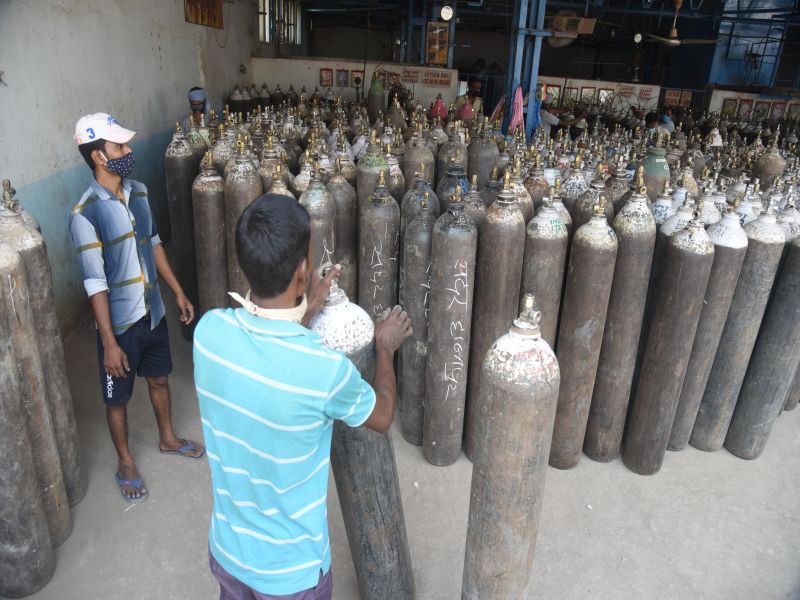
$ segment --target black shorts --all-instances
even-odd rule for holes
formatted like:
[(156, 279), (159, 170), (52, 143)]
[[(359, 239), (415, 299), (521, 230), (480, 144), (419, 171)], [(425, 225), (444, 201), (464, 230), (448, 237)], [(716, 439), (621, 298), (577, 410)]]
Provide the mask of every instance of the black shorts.
[(169, 375), (172, 369), (171, 357), (166, 317), (152, 330), (149, 314), (138, 321), (121, 334), (115, 336), (117, 342), (127, 357), (130, 372), (126, 378), (116, 378), (106, 373), (104, 365), (104, 350), (99, 331), (97, 335), (98, 360), (101, 388), (104, 401), (108, 405), (125, 405), (129, 401), (133, 391), (135, 377), (159, 377)]

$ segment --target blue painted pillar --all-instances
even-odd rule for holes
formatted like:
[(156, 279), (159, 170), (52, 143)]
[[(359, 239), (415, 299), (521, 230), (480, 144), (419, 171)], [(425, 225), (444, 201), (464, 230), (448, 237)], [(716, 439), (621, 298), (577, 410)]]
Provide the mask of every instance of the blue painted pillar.
[(503, 124), (504, 129), (508, 128), (511, 117), (514, 93), (517, 87), (521, 85), (521, 77), (523, 65), (525, 42), (527, 38), (528, 16), (529, 5), (537, 0), (515, 0), (514, 9), (513, 24), (505, 93), (506, 97)]
[[(526, 117), (525, 129), (527, 138), (530, 139), (533, 131), (533, 124), (535, 116), (534, 106), (535, 93), (538, 80), (538, 76), (541, 56), (541, 50), (543, 39), (542, 35), (534, 34), (532, 56), (529, 73), (528, 98), (528, 110)], [(536, 5), (536, 29), (541, 30), (544, 28), (546, 0), (532, 0), (532, 5)]]

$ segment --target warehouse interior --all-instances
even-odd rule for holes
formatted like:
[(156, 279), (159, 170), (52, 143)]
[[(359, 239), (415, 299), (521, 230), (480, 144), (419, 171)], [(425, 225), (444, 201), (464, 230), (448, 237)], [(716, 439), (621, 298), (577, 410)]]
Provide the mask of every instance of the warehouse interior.
[[(226, 444), (211, 426), (200, 391), (204, 323), (214, 314), (257, 316), (273, 306), (228, 298), (251, 288), (236, 253), (236, 221), (264, 195), (293, 197), (310, 214), (310, 267), (335, 262), (338, 281), (307, 326), (328, 347), (351, 358), (368, 384), (379, 368), (325, 336), (339, 330), (371, 356), (384, 309), (400, 304), (414, 328), (396, 350), (391, 432), (336, 425), (325, 501), (334, 599), (800, 598), (796, 549), (800, 542), (800, 211), (800, 8), (796, 0), (54, 0), (48, 3), (0, 2), (0, 94), (3, 200), (0, 210), (0, 269), (7, 284), (0, 328), (0, 504), (0, 598), (218, 598), (221, 588), (209, 565), (209, 526), (222, 511), (214, 454)], [(113, 264), (120, 240), (74, 224), (101, 193), (108, 174), (119, 185), (143, 291), (135, 300), (150, 327), (152, 289), (162, 297), (169, 334), (171, 417), (179, 441), (208, 446), (209, 458), (160, 454), (153, 385), (138, 377), (127, 407), (127, 442), (148, 493), (136, 503), (125, 497), (120, 461), (104, 399), (103, 329), (89, 285), (87, 246), (93, 246), (110, 301), (126, 282)], [(126, 157), (103, 156), (93, 174), (77, 146), (92, 143), (78, 121), (88, 114), (107, 132), (136, 131), (121, 145), (136, 156), (132, 172), (118, 173), (107, 166)], [(146, 237), (163, 250), (185, 297), (165, 278), (157, 252), (158, 286), (152, 285), (133, 202), (137, 194), (153, 225)], [(233, 578), (270, 594), (265, 558), (258, 579)], [(285, 535), (281, 526), (252, 535), (262, 540)], [(105, 309), (118, 341), (116, 305)], [(192, 303), (193, 323), (185, 325), (182, 300)], [(269, 496), (253, 485), (252, 507)], [(349, 301), (348, 322), (339, 311), (343, 292)], [(375, 374), (376, 407), (385, 401)], [(307, 377), (301, 364), (289, 376)]]

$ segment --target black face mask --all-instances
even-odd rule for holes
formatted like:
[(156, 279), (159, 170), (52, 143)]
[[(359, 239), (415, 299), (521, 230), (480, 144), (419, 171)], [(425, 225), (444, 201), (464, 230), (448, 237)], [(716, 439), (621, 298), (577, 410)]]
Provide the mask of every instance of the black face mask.
[(481, 93), (481, 91), (479, 90), (469, 90), (468, 93), (469, 96), (474, 98), (476, 97), (480, 97)]

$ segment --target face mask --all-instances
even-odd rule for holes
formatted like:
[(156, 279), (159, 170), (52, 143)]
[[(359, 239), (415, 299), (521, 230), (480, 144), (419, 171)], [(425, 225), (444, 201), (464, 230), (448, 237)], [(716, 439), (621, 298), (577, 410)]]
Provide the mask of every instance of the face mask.
[(665, 115), (663, 117), (663, 122), (665, 123), (669, 123), (671, 119), (670, 118), (669, 116)]
[(108, 159), (105, 166), (108, 170), (124, 179), (130, 176), (135, 165), (135, 157), (133, 151), (120, 158), (112, 159)]

